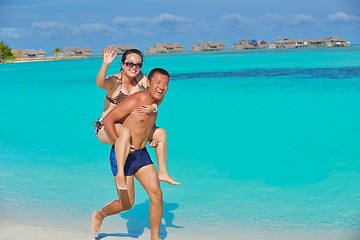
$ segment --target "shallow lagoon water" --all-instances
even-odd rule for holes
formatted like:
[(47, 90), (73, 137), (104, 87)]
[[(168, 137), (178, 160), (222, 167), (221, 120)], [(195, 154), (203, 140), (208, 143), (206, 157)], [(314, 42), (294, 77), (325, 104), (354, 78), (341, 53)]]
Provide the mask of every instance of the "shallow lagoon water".
[[(147, 73), (154, 67), (166, 68), (172, 77), (168, 93), (159, 109), (157, 125), (167, 130), (169, 147), (168, 156), (168, 168), (171, 175), (183, 185), (176, 187), (161, 183), (164, 194), (164, 217), (162, 229), (163, 237), (172, 228), (180, 232), (193, 227), (205, 233), (211, 228), (226, 232), (242, 229), (287, 231), (293, 230), (353, 232), (355, 237), (360, 231), (360, 127), (360, 47), (355, 46), (346, 48), (278, 50), (150, 55), (145, 56), (143, 71)], [(94, 135), (92, 125), (101, 112), (105, 92), (95, 86), (95, 77), (102, 61), (101, 57), (81, 60), (7, 64), (0, 65), (1, 103), (0, 182), (0, 201), (6, 212), (2, 219), (19, 218), (26, 222), (26, 216), (35, 215), (44, 220), (52, 216), (72, 222), (86, 221), (92, 211), (117, 197), (108, 161), (110, 147), (100, 143)], [(114, 217), (119, 225), (128, 222), (127, 230), (141, 235), (141, 229), (148, 227), (147, 213), (148, 197), (138, 184), (134, 209)], [(119, 59), (110, 66), (109, 74), (117, 72), (119, 68)], [(149, 151), (155, 160), (154, 150)]]

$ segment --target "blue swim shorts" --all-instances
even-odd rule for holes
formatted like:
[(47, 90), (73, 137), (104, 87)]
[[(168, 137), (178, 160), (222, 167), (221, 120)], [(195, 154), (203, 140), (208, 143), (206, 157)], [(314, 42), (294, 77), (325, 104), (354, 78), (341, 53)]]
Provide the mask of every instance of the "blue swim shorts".
[[(126, 160), (124, 168), (124, 175), (127, 176), (131, 176), (135, 174), (140, 168), (154, 163), (152, 161), (148, 152), (146, 148), (143, 148), (130, 153), (129, 154)], [(115, 154), (115, 149), (113, 145), (110, 152), (110, 164), (113, 175), (116, 176), (117, 174), (117, 164)]]

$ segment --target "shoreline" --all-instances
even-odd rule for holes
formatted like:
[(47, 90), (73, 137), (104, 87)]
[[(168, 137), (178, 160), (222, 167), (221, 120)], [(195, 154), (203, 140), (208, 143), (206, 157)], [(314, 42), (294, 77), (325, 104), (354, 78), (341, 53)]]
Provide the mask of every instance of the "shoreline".
[(34, 58), (26, 58), (7, 60), (2, 60), (4, 61), (0, 63), (2, 64), (19, 63), (37, 62), (50, 61), (70, 60), (85, 59), (89, 57), (85, 56), (81, 56), (65, 57), (60, 57), (52, 56), (52, 57)]

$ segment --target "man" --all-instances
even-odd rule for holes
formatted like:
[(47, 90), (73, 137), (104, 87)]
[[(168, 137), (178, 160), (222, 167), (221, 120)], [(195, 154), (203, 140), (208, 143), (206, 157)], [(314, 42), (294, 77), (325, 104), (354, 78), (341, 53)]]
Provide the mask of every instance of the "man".
[[(142, 115), (136, 110), (143, 105), (150, 105), (158, 100), (162, 100), (167, 91), (170, 78), (169, 74), (166, 70), (159, 68), (154, 68), (149, 74), (147, 82), (148, 87), (145, 91), (139, 92), (129, 96), (113, 109), (103, 120), (104, 127), (107, 133), (115, 143), (115, 149), (116, 159), (112, 148), (111, 159), (111, 166), (119, 199), (111, 202), (104, 207), (99, 211), (94, 211), (92, 217), (92, 223), (91, 227), (93, 233), (97, 238), (103, 219), (107, 216), (116, 214), (122, 211), (128, 210), (134, 205), (134, 176), (136, 177), (150, 197), (150, 209), (149, 214), (150, 222), (151, 240), (160, 240), (159, 233), (163, 202), (162, 201), (162, 194), (157, 173), (155, 168), (146, 149), (146, 144), (149, 140), (157, 116), (157, 112), (149, 115)], [(125, 163), (124, 172), (126, 179), (127, 190), (124, 190), (119, 187), (119, 181), (117, 174), (120, 169), (117, 164), (121, 159)], [(119, 137), (116, 132), (115, 125), (120, 122), (129, 129), (124, 135)], [(130, 153), (130, 146), (135, 150)]]

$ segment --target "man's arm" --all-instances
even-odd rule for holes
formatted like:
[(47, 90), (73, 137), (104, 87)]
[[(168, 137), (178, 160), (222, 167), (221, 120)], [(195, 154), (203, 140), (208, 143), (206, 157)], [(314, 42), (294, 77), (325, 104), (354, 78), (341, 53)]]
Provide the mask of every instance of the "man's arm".
[(113, 142), (115, 143), (118, 137), (115, 126), (115, 124), (119, 124), (119, 121), (123, 120), (132, 112), (136, 109), (139, 95), (140, 94), (136, 93), (126, 98), (106, 115), (102, 122), (104, 126), (106, 132)]

